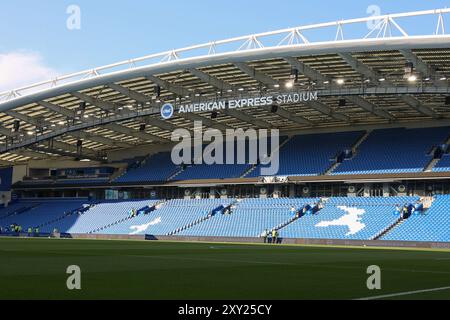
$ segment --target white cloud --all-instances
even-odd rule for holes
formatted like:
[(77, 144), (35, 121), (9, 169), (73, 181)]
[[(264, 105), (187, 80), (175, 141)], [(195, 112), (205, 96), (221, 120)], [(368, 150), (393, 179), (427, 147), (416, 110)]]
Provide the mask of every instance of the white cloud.
[(0, 92), (1, 92), (29, 85), (34, 83), (53, 78), (57, 75), (56, 71), (46, 65), (41, 55), (35, 52), (21, 51), (5, 53), (0, 53)]

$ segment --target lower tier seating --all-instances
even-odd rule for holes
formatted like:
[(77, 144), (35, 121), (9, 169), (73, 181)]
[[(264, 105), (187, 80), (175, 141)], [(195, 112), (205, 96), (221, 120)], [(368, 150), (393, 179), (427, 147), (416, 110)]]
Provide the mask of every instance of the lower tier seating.
[[(56, 229), (63, 233), (93, 233), (119, 235), (170, 235), (193, 236), (234, 237), (258, 237), (266, 230), (278, 229), (281, 238), (308, 238), (369, 240), (381, 236), (383, 240), (426, 241), (450, 242), (450, 195), (436, 197), (430, 209), (422, 213), (413, 214), (409, 219), (401, 221), (398, 208), (419, 202), (419, 197), (337, 197), (326, 199), (311, 198), (223, 199), (202, 199), (190, 200), (178, 199), (166, 201), (150, 200), (128, 201), (107, 201), (93, 204), (87, 200), (21, 200), (6, 208), (0, 208), (0, 226), (4, 229), (12, 224), (21, 225), (24, 232), (29, 227), (39, 227), (41, 232), (48, 233)], [(307, 205), (320, 208), (318, 212), (297, 215)]]
[(298, 220), (281, 230), (281, 236), (288, 238), (306, 238), (367, 240), (372, 239), (385, 229), (396, 222), (399, 218), (399, 213), (395, 211), (397, 206), (416, 202), (419, 197), (393, 197), (391, 198), (333, 198), (328, 201), (323, 209), (317, 215), (307, 215)]
[(178, 235), (187, 236), (206, 236), (229, 237), (259, 237), (264, 230), (271, 230), (287, 222), (296, 215), (292, 213), (291, 208), (301, 209), (306, 204), (317, 202), (319, 199), (249, 199), (239, 202), (230, 214), (219, 214), (204, 222), (182, 232)]
[(384, 240), (420, 241), (450, 242), (450, 196), (446, 195), (447, 196), (437, 196), (433, 203), (432, 207), (424, 213), (415, 213), (380, 239)]

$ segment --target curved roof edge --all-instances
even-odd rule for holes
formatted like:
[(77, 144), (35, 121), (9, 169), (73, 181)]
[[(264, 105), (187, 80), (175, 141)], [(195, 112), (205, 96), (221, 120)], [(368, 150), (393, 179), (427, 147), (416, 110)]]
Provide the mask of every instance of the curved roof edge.
[[(60, 77), (21, 88), (5, 92), (0, 94), (0, 111), (4, 111), (34, 102), (75, 91), (87, 89), (91, 87), (121, 81), (146, 75), (174, 71), (182, 69), (203, 67), (213, 64), (241, 62), (248, 60), (274, 58), (309, 54), (336, 53), (347, 51), (390, 50), (403, 49), (440, 48), (448, 47), (450, 43), (450, 35), (445, 34), (443, 15), (450, 13), (450, 9), (441, 9), (376, 16), (309, 25), (240, 37), (203, 44), (129, 60)], [(416, 17), (418, 16), (429, 16), (434, 18), (437, 23), (434, 34), (410, 36), (399, 24), (395, 19)], [(376, 25), (365, 36), (358, 39), (344, 40), (344, 26), (352, 24), (364, 24), (366, 33), (368, 21), (375, 21)], [(304, 36), (304, 31), (331, 27), (337, 29), (335, 40), (312, 42)], [(218, 52), (221, 45), (241, 45), (237, 49), (221, 53)], [(267, 45), (264, 40), (268, 38), (274, 41), (273, 37), (278, 37), (282, 39), (275, 39), (275, 43)], [(392, 36), (393, 29), (400, 36)], [(182, 58), (180, 56), (190, 54), (194, 56)], [(203, 51), (201, 55), (196, 54), (199, 50)], [(147, 63), (139, 67), (139, 63)]]

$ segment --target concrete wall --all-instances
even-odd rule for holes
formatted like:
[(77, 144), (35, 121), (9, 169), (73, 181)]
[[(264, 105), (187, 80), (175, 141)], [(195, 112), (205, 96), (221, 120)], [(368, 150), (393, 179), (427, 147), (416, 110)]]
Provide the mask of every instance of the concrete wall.
[[(432, 242), (386, 241), (378, 240), (374, 241), (370, 240), (341, 240), (319, 239), (281, 239), (280, 244), (286, 244), (309, 245), (349, 246), (352, 247), (381, 247), (404, 248), (422, 248), (445, 249), (450, 249), (450, 243)], [(265, 242), (261, 238), (206, 237), (195, 237), (173, 236), (148, 236), (140, 235), (133, 236), (127, 235), (112, 235), (90, 234), (62, 234), (61, 238), (85, 239), (138, 240), (163, 241), (196, 242), (206, 242), (237, 243), (254, 243), (256, 244)]]

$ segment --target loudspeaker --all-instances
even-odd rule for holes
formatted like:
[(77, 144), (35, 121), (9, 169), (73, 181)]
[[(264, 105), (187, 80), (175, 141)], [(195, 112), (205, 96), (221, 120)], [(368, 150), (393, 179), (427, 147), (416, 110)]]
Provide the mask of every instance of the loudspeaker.
[(14, 120), (13, 127), (15, 132), (18, 132), (20, 128), (20, 120)]
[(445, 105), (448, 106), (450, 105), (450, 96), (447, 96), (445, 100)]
[(211, 115), (211, 119), (216, 119), (218, 116), (218, 112), (217, 111), (213, 111)]
[(78, 140), (77, 143), (77, 147), (82, 147), (83, 143), (83, 141), (82, 140)]
[(140, 129), (138, 130), (142, 132), (146, 130), (146, 124), (141, 124), (139, 128)]
[(274, 104), (273, 106), (272, 104), (271, 111), (272, 113), (276, 113), (278, 110), (278, 105)]
[(345, 107), (346, 105), (346, 100), (344, 99), (340, 99), (339, 102), (339, 107)]

